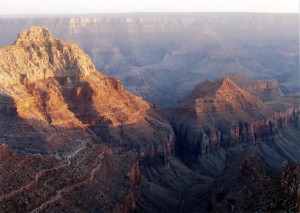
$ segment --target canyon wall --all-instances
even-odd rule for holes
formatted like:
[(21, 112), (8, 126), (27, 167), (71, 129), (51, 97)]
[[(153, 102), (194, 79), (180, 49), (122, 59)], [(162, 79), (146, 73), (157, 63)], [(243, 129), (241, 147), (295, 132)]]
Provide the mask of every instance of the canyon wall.
[[(196, 86), (191, 95), (179, 102), (168, 117), (173, 127), (176, 137), (175, 149), (177, 154), (188, 164), (195, 164), (200, 161), (205, 162), (205, 159), (215, 155), (214, 153), (221, 154), (222, 150), (241, 145), (243, 146), (258, 147), (254, 152), (258, 152), (271, 165), (278, 169), (284, 159), (292, 159), (297, 162), (300, 160), (294, 151), (292, 143), (297, 147), (300, 109), (299, 104), (299, 95), (292, 95), (268, 101), (263, 101), (249, 92), (240, 88), (232, 81), (229, 78), (225, 77), (215, 81), (205, 81)], [(279, 160), (271, 160), (272, 157), (268, 153), (273, 153), (277, 155)], [(289, 135), (289, 138), (284, 139), (283, 133)], [(286, 148), (281, 147), (286, 145)]]
[(180, 149), (187, 150), (197, 156), (204, 156), (214, 152), (223, 147), (231, 146), (235, 144), (239, 144), (243, 143), (255, 145), (259, 143), (272, 141), (272, 137), (285, 128), (292, 126), (297, 126), (300, 112), (300, 107), (296, 108), (292, 108), (285, 110), (287, 111), (273, 113), (272, 115), (261, 120), (255, 120), (244, 122), (243, 121), (232, 123), (226, 127), (221, 124), (217, 127), (206, 127), (200, 128), (194, 125), (194, 122), (188, 123), (172, 123), (177, 139), (177, 144)]
[[(2, 178), (0, 188), (4, 190), (0, 197), (0, 211), (58, 212), (63, 211), (77, 212), (86, 211), (98, 212), (171, 211), (210, 211), (216, 207), (214, 200), (219, 203), (226, 198), (231, 206), (233, 201), (231, 194), (223, 194), (221, 199), (214, 198), (214, 183), (221, 183), (223, 189), (232, 185), (224, 185), (222, 176), (244, 181), (236, 188), (228, 190), (233, 193), (243, 192), (242, 188), (249, 189), (248, 184), (267, 188), (275, 174), (263, 160), (272, 165), (286, 158), (300, 163), (298, 150), (299, 136), (299, 95), (289, 95), (264, 101), (250, 93), (277, 94), (278, 83), (271, 81), (256, 82), (256, 87), (241, 88), (233, 81), (226, 77), (215, 81), (208, 81), (196, 86), (192, 93), (170, 110), (164, 110), (155, 104), (149, 104), (142, 99), (126, 91), (120, 80), (105, 76), (96, 69), (91, 60), (76, 44), (54, 39), (48, 29), (33, 27), (20, 33), (14, 44), (0, 48), (0, 151)], [(57, 19), (59, 24), (72, 24), (74, 32), (66, 32), (69, 28), (57, 27), (55, 32), (85, 35), (85, 42), (89, 43), (90, 28), (114, 40), (114, 45), (108, 45), (113, 51), (99, 59), (113, 64), (105, 69), (127, 74), (123, 55), (130, 64), (131, 83), (156, 94), (154, 89), (155, 82), (163, 83), (158, 88), (159, 92), (167, 90), (169, 83), (179, 79), (179, 90), (191, 77), (188, 72), (172, 72), (170, 76), (168, 72), (178, 65), (178, 71), (187, 60), (192, 64), (204, 56), (215, 62), (230, 61), (235, 64), (253, 62), (253, 58), (234, 57), (226, 55), (231, 50), (219, 35), (209, 27), (200, 28), (208, 21), (213, 27), (220, 18), (209, 14), (191, 19), (166, 17), (158, 20), (149, 17), (128, 19), (121, 16), (115, 19), (94, 18), (67, 18)], [(190, 34), (198, 45), (177, 43), (177, 33), (182, 33), (182, 28), (177, 28), (181, 24), (200, 30)], [(143, 42), (128, 43), (126, 39), (136, 39), (136, 30), (148, 35)], [(251, 44), (265, 41), (259, 37), (249, 38), (248, 32), (241, 37)], [(161, 56), (171, 67), (160, 64), (154, 71), (150, 64), (159, 62)], [(290, 191), (290, 178), (283, 175), (282, 185)], [(279, 35), (269, 36), (270, 42), (281, 41), (286, 37)], [(157, 47), (165, 47), (171, 45), (167, 53), (157, 54)], [(37, 19), (38, 24), (45, 23), (53, 27), (52, 19)], [(157, 31), (153, 26), (160, 26), (164, 41), (156, 37)], [(146, 75), (135, 75), (141, 71), (134, 68), (143, 66)], [(184, 94), (170, 85), (178, 97)], [(144, 81), (154, 74), (158, 75), (144, 85)], [(253, 210), (259, 209), (257, 198), (253, 198), (256, 205)], [(216, 71), (216, 76), (230, 68), (232, 64), (220, 72)], [(263, 205), (269, 201), (269, 197), (263, 197)], [(248, 203), (242, 203), (239, 209), (245, 209)], [(288, 37), (294, 35), (292, 30), (286, 32)], [(233, 16), (228, 16), (225, 21), (229, 23)], [(152, 50), (146, 48), (156, 42)], [(231, 32), (228, 32), (226, 39), (230, 40)], [(246, 15), (246, 20), (252, 20), (251, 16)], [(169, 119), (169, 124), (160, 114)], [(193, 81), (199, 81), (197, 74)], [(294, 195), (296, 186), (292, 183)], [(261, 71), (254, 69), (254, 74)], [(25, 23), (31, 23), (29, 18)], [(123, 24), (129, 28), (123, 29)], [(230, 167), (235, 167), (231, 172)]]
[(237, 84), (238, 86), (247, 91), (259, 97), (263, 100), (270, 100), (280, 98), (283, 96), (278, 80), (273, 79), (269, 80), (257, 80), (250, 78), (247, 76), (240, 73), (230, 73), (225, 75), (227, 77)]
[(299, 44), (298, 40), (299, 34), (299, 22), (297, 14), (237, 14), (221, 13), (157, 14), (110, 14), (91, 17), (31, 18), (12, 19), (0, 18), (0, 25), (2, 32), (0, 39), (0, 45), (8, 45), (14, 42), (19, 32), (34, 25), (47, 27), (58, 37), (68, 41), (73, 41), (79, 44), (84, 51), (89, 54), (97, 69), (107, 75), (120, 78), (126, 89), (152, 102), (157, 102), (165, 106), (171, 106), (188, 94), (198, 82), (208, 79), (214, 79), (229, 72), (240, 72), (258, 79), (278, 79), (280, 86), (285, 93), (299, 90), (298, 80), (299, 76)]

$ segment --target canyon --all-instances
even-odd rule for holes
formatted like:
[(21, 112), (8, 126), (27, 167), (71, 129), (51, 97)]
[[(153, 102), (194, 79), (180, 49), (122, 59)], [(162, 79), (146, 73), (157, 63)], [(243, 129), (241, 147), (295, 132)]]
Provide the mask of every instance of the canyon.
[(233, 72), (238, 72), (259, 80), (267, 80), (278, 79), (282, 93), (299, 92), (299, 23), (298, 14), (223, 13), (148, 13), (144, 14), (106, 14), (64, 17), (16, 18), (0, 18), (0, 26), (2, 30), (0, 38), (0, 46), (12, 44), (19, 32), (34, 25), (42, 26), (48, 28), (57, 38), (78, 43), (83, 50), (90, 56), (97, 69), (106, 75), (115, 77), (121, 80), (127, 90), (142, 97), (149, 102), (154, 102), (167, 107), (173, 106), (179, 101), (189, 94), (192, 89), (200, 82), (208, 79), (213, 80), (218, 78), (222, 75)]
[[(299, 94), (290, 92), (298, 90), (287, 82), (262, 77), (254, 79), (251, 72), (233, 73), (224, 66), (224, 71), (213, 73), (219, 78), (202, 81), (205, 76), (194, 78), (192, 83), (185, 79), (189, 86), (183, 90), (172, 87), (173, 92), (180, 91), (180, 95), (166, 100), (169, 106), (178, 101), (172, 108), (163, 108), (125, 90), (134, 87), (125, 80), (125, 89), (119, 79), (105, 76), (96, 60), (106, 60), (103, 55), (91, 54), (91, 59), (76, 43), (55, 39), (47, 28), (34, 26), (20, 32), (15, 42), (0, 49), (0, 157), (1, 161), (0, 212), (135, 212), (243, 212), (247, 210), (256, 211), (282, 211), (299, 209), (299, 131)], [(138, 81), (133, 81), (135, 87), (145, 87), (140, 82), (139, 72), (120, 64), (109, 68), (111, 74), (130, 75)], [(54, 20), (78, 26), (76, 21), (96, 24), (106, 18), (87, 18), (34, 19), (34, 22), (42, 21), (51, 25)], [(116, 26), (140, 23), (143, 19), (119, 17), (115, 22)], [(142, 49), (135, 55), (155, 61), (156, 54), (150, 49), (146, 58)], [(188, 53), (172, 50), (169, 57), (185, 58)], [(53, 33), (60, 33), (72, 40), (75, 31), (67, 33), (58, 27)], [(158, 76), (168, 79), (164, 83), (171, 81), (161, 67), (156, 67)], [(151, 32), (149, 21), (162, 25), (161, 19), (155, 20), (145, 17), (147, 29)], [(115, 61), (124, 49), (114, 47), (113, 52)], [(185, 19), (185, 23), (194, 23), (199, 18)], [(178, 23), (165, 22), (166, 26), (176, 27)], [(21, 20), (11, 19), (15, 28)], [(143, 73), (143, 78), (149, 80), (148, 76), (154, 73)], [(127, 41), (118, 40), (119, 45), (127, 45)], [(173, 80), (177, 78), (183, 81), (178, 74), (174, 73)], [(26, 24), (32, 23), (32, 19), (25, 19)], [(106, 26), (111, 26), (113, 21), (109, 19)], [(99, 28), (105, 33), (105, 24)], [(159, 93), (158, 99), (167, 97)], [(12, 32), (5, 31), (4, 38)], [(203, 52), (205, 47), (195, 47)], [(8, 21), (1, 19), (1, 26)], [(208, 48), (213, 51), (213, 43)], [(108, 66), (103, 72), (108, 74)], [(212, 31), (205, 29), (210, 36)], [(196, 51), (191, 57), (198, 56)], [(162, 20), (171, 20), (169, 16)], [(219, 39), (217, 34), (213, 39)]]

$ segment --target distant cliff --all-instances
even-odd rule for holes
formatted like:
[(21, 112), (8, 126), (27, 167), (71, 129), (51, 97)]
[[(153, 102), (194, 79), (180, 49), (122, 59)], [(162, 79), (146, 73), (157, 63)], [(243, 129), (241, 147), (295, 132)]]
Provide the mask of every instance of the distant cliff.
[(278, 81), (274, 79), (266, 80), (255, 80), (248, 77), (239, 73), (229, 73), (231, 74), (226, 74), (226, 77), (230, 78), (233, 81), (240, 87), (245, 90), (259, 97), (264, 100), (270, 100), (279, 98), (283, 96)]
[(213, 81), (205, 81), (196, 86), (192, 94), (184, 99), (176, 105), (170, 118), (175, 133), (177, 137), (177, 146), (179, 152), (186, 152), (192, 155), (201, 157), (217, 151), (222, 148), (239, 144), (249, 144), (256, 145), (262, 142), (269, 142), (273, 141), (277, 134), (289, 127), (298, 126), (300, 110), (299, 104), (297, 100), (299, 97), (298, 95), (282, 98), (274, 101), (266, 102), (261, 101), (258, 97), (240, 88), (232, 81), (226, 77)]
[(187, 95), (198, 82), (208, 79), (215, 79), (229, 72), (239, 72), (260, 79), (278, 79), (281, 87), (287, 92), (299, 90), (299, 50), (299, 20), (297, 14), (265, 14), (195, 13), (187, 14), (175, 13), (165, 14), (155, 13), (153, 14), (104, 14), (92, 17), (33, 18), (19, 19), (0, 19), (0, 26), (2, 30), (0, 41), (0, 45), (7, 45), (13, 43), (19, 32), (33, 25), (43, 26), (49, 28), (55, 36), (65, 40), (77, 42), (83, 50), (89, 54), (97, 69), (107, 75), (119, 78), (123, 83), (126, 89), (152, 102), (158, 102), (165, 106), (173, 105)]

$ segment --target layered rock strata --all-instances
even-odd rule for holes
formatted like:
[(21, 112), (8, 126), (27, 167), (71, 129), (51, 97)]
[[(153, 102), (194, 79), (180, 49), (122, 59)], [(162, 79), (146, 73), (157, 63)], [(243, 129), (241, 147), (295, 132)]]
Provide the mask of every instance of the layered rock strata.
[(228, 78), (222, 78), (213, 82), (209, 81), (205, 81), (199, 85), (193, 90), (192, 95), (177, 104), (171, 117), (172, 124), (177, 137), (177, 143), (181, 150), (187, 150), (196, 156), (204, 156), (221, 148), (240, 143), (250, 143), (255, 145), (263, 141), (268, 142), (272, 141), (273, 136), (281, 129), (291, 126), (297, 126), (299, 118), (299, 105), (297, 95), (284, 98), (279, 100), (267, 102), (262, 102), (259, 98), (240, 88)]
[(283, 95), (279, 85), (278, 81), (274, 79), (266, 80), (255, 80), (248, 77), (247, 76), (240, 73), (230, 73), (226, 75), (226, 76), (234, 82), (240, 87), (245, 90), (257, 96), (263, 100), (269, 100), (281, 98)]
[(25, 211), (40, 212), (80, 211), (125, 212), (132, 212), (136, 207), (134, 196), (134, 188), (140, 182), (141, 176), (140, 165), (166, 165), (170, 159), (173, 151), (174, 134), (170, 125), (153, 111), (148, 103), (126, 91), (119, 80), (105, 76), (95, 69), (88, 55), (83, 52), (77, 44), (69, 43), (54, 39), (48, 29), (35, 26), (20, 33), (15, 43), (0, 49), (0, 129), (1, 187), (0, 204), (1, 212)]

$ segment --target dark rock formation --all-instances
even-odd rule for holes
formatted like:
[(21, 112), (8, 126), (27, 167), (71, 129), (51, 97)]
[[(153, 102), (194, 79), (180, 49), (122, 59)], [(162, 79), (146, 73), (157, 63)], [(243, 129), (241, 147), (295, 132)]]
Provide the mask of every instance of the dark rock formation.
[(269, 167), (269, 165), (265, 163), (259, 155), (252, 153), (254, 151), (245, 147), (239, 151), (235, 148), (230, 149), (227, 153), (226, 166), (222, 174), (217, 177), (213, 187), (213, 193), (215, 201), (214, 210), (220, 212), (285, 212), (283, 211), (297, 212), (296, 205), (297, 187), (295, 187), (299, 181), (299, 169), (297, 172), (297, 164), (284, 162), (281, 172), (281, 178), (279, 172)]
[(299, 212), (300, 208), (300, 192), (299, 194), (300, 188), (300, 164), (297, 164), (293, 162), (284, 162), (282, 168), (282, 170), (281, 183), (287, 194), (288, 195), (287, 200), (290, 200), (291, 205), (293, 205), (289, 207), (292, 208), (295, 212)]
[(7, 144), (0, 144), (0, 159), (2, 160), (6, 158), (13, 153), (11, 151)]

